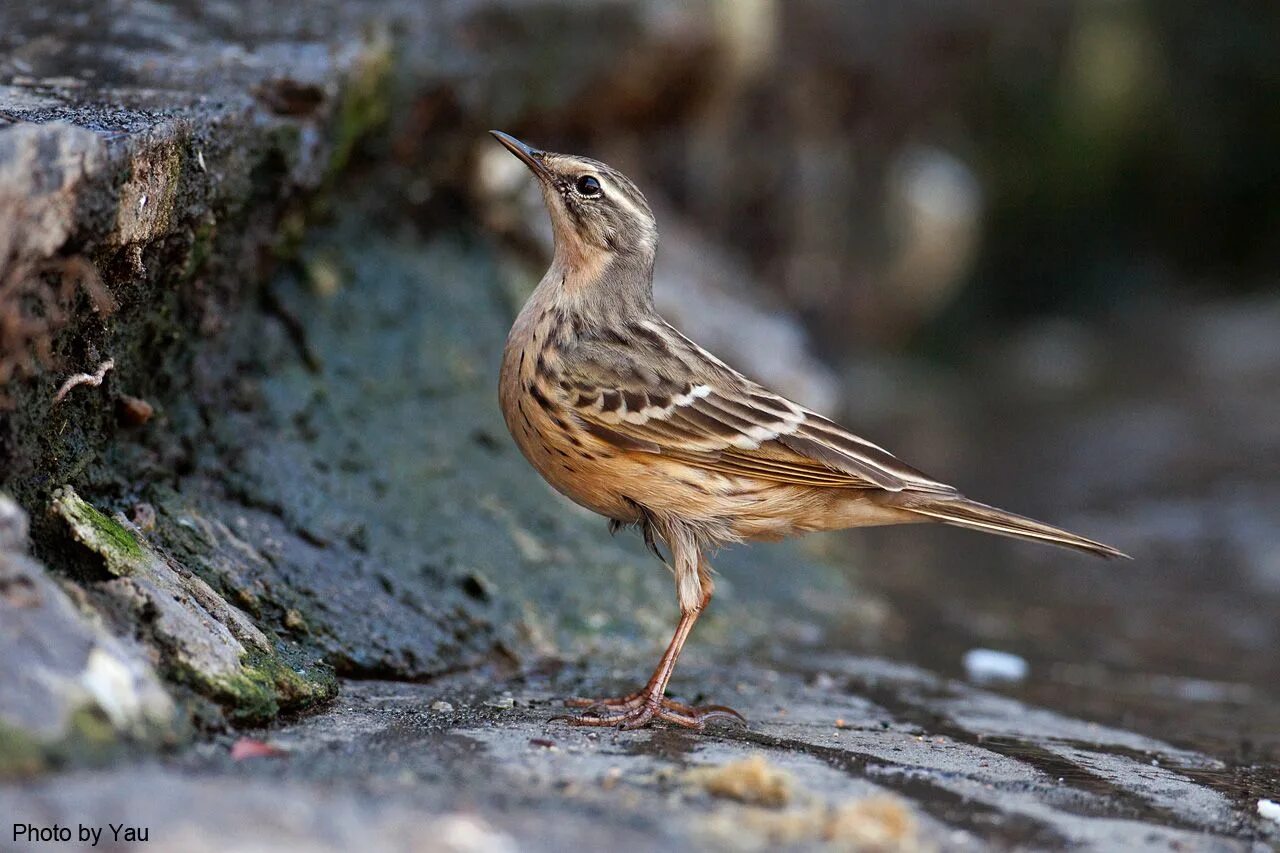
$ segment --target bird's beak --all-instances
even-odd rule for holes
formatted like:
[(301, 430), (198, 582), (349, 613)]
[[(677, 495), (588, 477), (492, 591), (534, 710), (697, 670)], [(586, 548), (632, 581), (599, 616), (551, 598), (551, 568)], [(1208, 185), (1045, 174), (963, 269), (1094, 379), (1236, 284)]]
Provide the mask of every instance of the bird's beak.
[(506, 133), (496, 130), (491, 130), (490, 133), (512, 153), (523, 162), (540, 179), (549, 179), (551, 174), (542, 161), (545, 152), (533, 148)]

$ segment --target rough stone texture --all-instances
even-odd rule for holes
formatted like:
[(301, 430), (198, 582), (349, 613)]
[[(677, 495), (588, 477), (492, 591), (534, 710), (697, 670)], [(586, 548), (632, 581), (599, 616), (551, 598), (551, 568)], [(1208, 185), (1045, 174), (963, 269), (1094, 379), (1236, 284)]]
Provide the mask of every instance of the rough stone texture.
[[(509, 320), (493, 251), (458, 232), (375, 234), (364, 224), (374, 212), (355, 209), (308, 244), (322, 254), (273, 282), (272, 293), (289, 315), (300, 317), (304, 355), (282, 324), (251, 318), (234, 348), (242, 362), (256, 367), (233, 382), (253, 404), (229, 411), (211, 426), (210, 456), (179, 484), (179, 495), (197, 495), (209, 509), (186, 511), (177, 499), (161, 499), (162, 514), (178, 513), (171, 549), (210, 574), (231, 599), (266, 612), (293, 609), (306, 625), (298, 632), (319, 645), (344, 675), (421, 678), (460, 666), (570, 648), (583, 651), (668, 631), (674, 616), (669, 575), (629, 537), (610, 540), (600, 519), (569, 504), (534, 478), (507, 439), (491, 383)], [(802, 613), (798, 594), (767, 569), (777, 557), (772, 549), (732, 554), (724, 566), (758, 566), (743, 582), (775, 601), (773, 616)], [(743, 645), (766, 631), (769, 619), (735, 617), (735, 641)], [(813, 586), (839, 596), (846, 587), (835, 571), (814, 568)], [(450, 626), (454, 636), (443, 640), (422, 631), (434, 621)], [(212, 558), (190, 543), (195, 535), (222, 545)], [(722, 600), (735, 601), (737, 581), (729, 571)], [(333, 283), (316, 266), (341, 271)], [(291, 532), (304, 543), (280, 547)], [(232, 528), (205, 517), (227, 517)], [(704, 630), (718, 630), (714, 614)]]
[(1058, 849), (1260, 851), (1280, 842), (1280, 832), (1208, 784), (1223, 769), (1218, 761), (1153, 739), (1043, 711), (907, 666), (809, 649), (761, 663), (686, 667), (677, 680), (729, 697), (752, 719), (749, 730), (726, 726), (701, 734), (661, 729), (632, 733), (572, 729), (549, 721), (558, 697), (626, 686), (571, 667), (505, 682), (455, 675), (428, 686), (383, 682), (344, 683), (340, 704), (326, 713), (267, 731), (245, 733), (273, 747), (276, 756), (234, 760), (229, 738), (173, 760), (100, 772), (82, 772), (19, 788), (0, 788), (0, 808), (11, 815), (39, 814), (48, 822), (118, 823), (120, 814), (151, 831), (151, 842), (201, 850), (263, 842), (309, 849), (403, 850), (431, 842), (446, 850), (603, 848), (628, 850), (817, 848), (894, 850)]
[(85, 587), (124, 631), (132, 626), (148, 638), (149, 645), (158, 654), (161, 667), (171, 680), (194, 687), (198, 692), (227, 707), (232, 717), (241, 721), (262, 721), (275, 716), (282, 709), (304, 708), (331, 698), (336, 687), (326, 665), (316, 660), (296, 663), (297, 654), (287, 656), (295, 659), (294, 667), (283, 663), (272, 640), (238, 608), (228, 603), (202, 579), (181, 565), (167, 560), (138, 538), (126, 521), (107, 518), (82, 500), (70, 487), (55, 491), (51, 511), (67, 523), (73, 539), (102, 559), (111, 579), (98, 583), (88, 582)]
[[(748, 731), (591, 733), (548, 722), (555, 697), (631, 690), (652, 665), (676, 615), (669, 577), (631, 536), (608, 540), (601, 520), (570, 506), (538, 481), (506, 439), (492, 387), (518, 265), (473, 218), (473, 151), (490, 125), (573, 123), (576, 98), (618, 83), (619, 53), (678, 70), (708, 50), (709, 17), (699, 4), (318, 3), (296, 12), (250, 1), (218, 4), (60, 5), (56, 34), (35, 4), (1, 11), (0, 170), (1, 320), (7, 409), (0, 424), (0, 483), (30, 514), (34, 557), (25, 554), (25, 516), (0, 502), (0, 770), (30, 774), (55, 762), (82, 766), (124, 746), (184, 741), (183, 750), (0, 785), (0, 813), (34, 821), (148, 826), (152, 842), (182, 850), (265, 844), (328, 848), (564, 849), (852, 845), (879, 832), (887, 849), (1061, 847), (1252, 850), (1278, 843), (1254, 806), (1280, 782), (1266, 761), (1226, 762), (1203, 751), (972, 688), (921, 669), (842, 651), (864, 634), (884, 634), (894, 654), (964, 649), (956, 623), (974, 618), (953, 588), (927, 588), (930, 607), (902, 616), (859, 587), (856, 566), (909, 579), (937, 538), (896, 538), (885, 556), (837, 538), (727, 552), (715, 558), (724, 578), (676, 676), (675, 692), (690, 701), (730, 701), (753, 720)], [(720, 798), (698, 767), (726, 767), (758, 753), (766, 779), (785, 771), (790, 800), (781, 808)], [(1103, 469), (1128, 461), (1159, 481), (1179, 444), (1127, 455), (1118, 425), (1101, 414), (1086, 427)], [(1084, 471), (1064, 488), (1064, 504), (1085, 513), (1112, 470)], [(1051, 621), (1024, 610), (1057, 565), (1044, 555), (1010, 620), (1025, 625)], [(67, 374), (93, 370), (108, 357), (116, 363), (100, 385), (78, 386), (56, 407), (51, 398)], [(1263, 553), (1270, 526), (1242, 511), (1231, 539)], [(287, 754), (236, 761), (230, 753), (245, 735)], [(1001, 565), (969, 556), (943, 577), (963, 587), (974, 564), (998, 577)], [(1246, 367), (1234, 351), (1203, 362), (1217, 381)], [(361, 156), (359, 139), (388, 115), (393, 131)], [(315, 715), (245, 732), (285, 708), (315, 710)], [(1214, 354), (1214, 322), (1235, 329), (1248, 318), (1210, 316), (1201, 344)], [(1073, 565), (1069, 576), (1097, 597), (1099, 574)], [(121, 415), (123, 395), (147, 401), (151, 418)], [(1140, 516), (1113, 512), (1102, 532), (1120, 534)], [(684, 243), (720, 276), (733, 268), (699, 251), (696, 233)], [(1072, 611), (1054, 635), (1072, 637)], [(26, 314), (31, 297), (51, 310)]]
[[(290, 277), (263, 291), (261, 284), (279, 262), (300, 262), (315, 283), (342, 279), (323, 257), (297, 258), (305, 225), (328, 209), (334, 184), (370, 131), (388, 120), (393, 96), (403, 106), (397, 145), (429, 131), (435, 144), (411, 158), (459, 183), (473, 138), (468, 125), (564, 104), (607, 71), (613, 46), (699, 37), (645, 26), (646, 11), (605, 2), (556, 19), (572, 44), (574, 33), (610, 32), (613, 45), (579, 52), (568, 76), (518, 88), (473, 72), (498, 42), (507, 47), (504, 73), (528, 74), (542, 66), (542, 13), (516, 4), (321, 3), (295, 14), (268, 3), (130, 5), (66, 2), (55, 7), (7, 5), (0, 15), (0, 485), (31, 513), (36, 556), (81, 591), (90, 618), (143, 641), (133, 665), (158, 666), (191, 717), (216, 726), (220, 706), (231, 719), (258, 719), (329, 696), (329, 667), (350, 675), (420, 678), (539, 647), (537, 616), (521, 621), (513, 598), (495, 601), (490, 560), (510, 570), (560, 556), (521, 527), (526, 520), (488, 484), (468, 501), (442, 469), (499, 444), (495, 423), (462, 425), (440, 406), (455, 395), (474, 411), (488, 396), (483, 362), (504, 322), (497, 305), (460, 292), (418, 305), (410, 293), (426, 277), (483, 282), (484, 254), (459, 246), (362, 270), (373, 292), (334, 300), (344, 314), (301, 322)], [(378, 395), (367, 381), (417, 351), (413, 382)], [(366, 349), (331, 335), (352, 319), (368, 319)], [(407, 309), (426, 313), (428, 327), (380, 330)], [(428, 448), (404, 423), (433, 423), (440, 445)], [(432, 328), (453, 337), (453, 351), (421, 349)], [(65, 376), (81, 372), (102, 374), (54, 399)], [(401, 275), (402, 290), (378, 293), (379, 274)], [(477, 316), (475, 333), (452, 324), (468, 310)], [(472, 538), (494, 543), (492, 553), (468, 551)]]
[(10, 498), (6, 495), (0, 494), (0, 552), (25, 552), (28, 546), (28, 538), (29, 524), (25, 512)]
[(113, 635), (84, 613), (38, 563), (26, 556), (25, 516), (7, 497), (0, 497), (0, 607), (0, 685), (0, 774), (29, 772), (40, 767), (48, 756), (81, 761), (103, 757), (123, 738), (136, 743), (156, 743), (172, 737), (178, 725), (174, 704), (134, 642)]
[[(161, 671), (186, 712), (168, 730), (170, 738), (189, 728), (182, 721), (193, 716), (216, 722), (219, 705), (234, 719), (265, 719), (284, 707), (299, 707), (331, 696), (332, 676), (308, 653), (261, 631), (186, 567), (169, 562), (110, 516), (117, 507), (143, 507), (129, 497), (180, 465), (181, 442), (198, 440), (192, 424), (175, 423), (163, 412), (151, 429), (131, 432), (115, 411), (126, 393), (161, 401), (189, 385), (192, 344), (215, 335), (223, 315), (255, 302), (255, 285), (300, 219), (299, 197), (318, 189), (346, 161), (356, 138), (379, 118), (371, 106), (387, 72), (387, 44), (379, 33), (355, 34), (330, 47), (303, 39), (234, 44), (217, 37), (214, 14), (150, 5), (112, 11), (97, 4), (67, 4), (66, 8), (5, 7), (0, 139), (0, 328), (0, 375), (5, 413), (0, 425), (0, 481), (32, 512), (36, 555), (69, 579), (90, 621), (132, 640), (115, 664), (126, 673)], [(52, 391), (66, 374), (109, 364), (104, 382), (80, 385), (58, 403)], [(64, 723), (42, 733), (50, 758), (79, 753), (52, 735), (79, 736)], [(38, 664), (20, 644), (4, 651), (25, 672)], [(106, 700), (98, 703), (117, 730), (125, 727)], [(62, 485), (73, 484), (94, 497), (96, 508)], [(31, 622), (20, 637), (39, 636), (47, 624)], [(90, 668), (88, 684), (118, 684)], [(74, 716), (77, 699), (55, 706)], [(301, 102), (282, 100), (281, 88)]]

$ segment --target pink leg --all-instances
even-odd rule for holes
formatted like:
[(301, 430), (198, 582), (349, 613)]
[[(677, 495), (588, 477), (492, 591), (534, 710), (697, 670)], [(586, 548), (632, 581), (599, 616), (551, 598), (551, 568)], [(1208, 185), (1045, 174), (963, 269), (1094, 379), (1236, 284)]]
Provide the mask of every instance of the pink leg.
[(701, 611), (710, 600), (710, 583), (699, 606), (682, 613), (674, 635), (653, 674), (642, 689), (623, 697), (600, 699), (566, 699), (566, 704), (572, 707), (583, 707), (588, 709), (578, 716), (563, 716), (555, 718), (576, 726), (611, 726), (623, 729), (636, 729), (647, 725), (655, 720), (663, 720), (683, 727), (701, 730), (707, 720), (728, 719), (745, 724), (745, 717), (727, 706), (715, 705), (695, 707), (682, 704), (665, 698), (665, 691), (683, 647)]

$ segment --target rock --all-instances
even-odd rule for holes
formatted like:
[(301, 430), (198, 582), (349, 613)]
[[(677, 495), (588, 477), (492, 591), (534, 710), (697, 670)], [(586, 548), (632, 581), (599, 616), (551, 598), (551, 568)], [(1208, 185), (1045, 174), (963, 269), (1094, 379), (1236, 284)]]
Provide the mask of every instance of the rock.
[(134, 624), (171, 678), (222, 704), (233, 719), (250, 722), (270, 719), (282, 708), (304, 708), (332, 697), (336, 687), (326, 668), (317, 661), (295, 669), (279, 658), (275, 645), (244, 612), (229, 603), (199, 576), (177, 570), (117, 519), (109, 518), (84, 501), (69, 486), (55, 491), (51, 511), (66, 523), (74, 540), (101, 559), (111, 579), (90, 585), (89, 591), (120, 624)]
[[(7, 226), (0, 239), (13, 256), (47, 258), (61, 248), (77, 225), (76, 203), (85, 185), (105, 168), (107, 156), (105, 139), (91, 130), (65, 121), (53, 121), (46, 124), (16, 123), (0, 131), (0, 207)], [(0, 97), (12, 109), (14, 96), (22, 91), (14, 87), (0, 87)], [(19, 98), (17, 106), (20, 115), (36, 105)]]
[(84, 613), (35, 561), (8, 550), (0, 552), (0, 679), (0, 775), (33, 772), (55, 759), (99, 760), (125, 743), (155, 744), (176, 739), (182, 730), (182, 721), (141, 646), (113, 635), (97, 620)]
[[(356, 803), (340, 792), (327, 795), (309, 786), (257, 779), (232, 785), (223, 780), (204, 779), (157, 767), (146, 767), (122, 781), (102, 774), (85, 773), (63, 779), (55, 788), (39, 782), (4, 803), (22, 809), (46, 803), (59, 813), (63, 807), (84, 809), (76, 819), (60, 818), (76, 832), (81, 825), (102, 831), (101, 846), (113, 846), (113, 826), (120, 828), (122, 840), (129, 828), (147, 835), (138, 841), (173, 849), (202, 853), (266, 845), (273, 849), (341, 850), (358, 848), (376, 853), (407, 849), (428, 849), (445, 853), (507, 853), (521, 849), (511, 834), (465, 807), (427, 811), (408, 803), (382, 804), (373, 799)], [(557, 833), (565, 845), (586, 822), (579, 821)], [(39, 842), (16, 838), (13, 850), (39, 850)], [(127, 803), (128, 817), (118, 813)]]
[[(751, 720), (749, 727), (726, 726), (702, 734), (659, 728), (635, 732), (577, 729), (549, 722), (558, 696), (591, 694), (609, 673), (598, 665), (562, 668), (553, 676), (525, 673), (507, 682), (483, 673), (459, 673), (426, 685), (366, 681), (343, 683), (343, 700), (321, 713), (253, 734), (288, 754), (286, 758), (237, 762), (226, 747), (187, 756), (181, 769), (146, 762), (0, 787), (0, 811), (47, 821), (118, 822), (122, 802), (129, 804), (128, 822), (150, 827), (152, 842), (185, 848), (192, 838), (306, 849), (357, 845), (371, 851), (402, 849), (409, 838), (437, 850), (446, 838), (482, 849), (772, 850), (783, 847), (892, 850), (1089, 849), (1247, 849), (1269, 838), (1270, 822), (1210, 787), (1223, 771), (1219, 761), (1149, 738), (1044, 711), (909, 667), (869, 658), (811, 652), (779, 656), (771, 673), (748, 662), (682, 667), (674, 694), (695, 686), (717, 697), (738, 681), (752, 687), (732, 700)], [(461, 710), (448, 716), (417, 712), (442, 694)], [(809, 687), (818, 671), (840, 674), (836, 690)], [(499, 711), (486, 705), (511, 690), (516, 707)], [(832, 729), (835, 717), (848, 718), (848, 728)]]
[(51, 511), (65, 521), (74, 540), (99, 556), (107, 573), (116, 578), (127, 577), (150, 563), (134, 535), (117, 520), (108, 517), (84, 501), (69, 486), (54, 491)]
[(10, 552), (19, 553), (25, 553), (28, 545), (28, 523), (26, 515), (18, 505), (7, 495), (0, 491), (0, 553)]
[(5, 495), (0, 496), (0, 635), (0, 746), (0, 776), (31, 773), (69, 755), (99, 759), (119, 748), (121, 743), (154, 744), (175, 739), (182, 721), (142, 648), (126, 639), (115, 638), (92, 613), (84, 611), (36, 562), (26, 556), (26, 515)]
[[(493, 397), (496, 362), (513, 308), (503, 284), (527, 280), (484, 225), (459, 212), (472, 194), (470, 159), (487, 126), (569, 127), (637, 61), (684, 79), (721, 4), (661, 4), (681, 26), (656, 28), (652, 8), (613, 0), (594, 4), (319, 0), (305, 11), (235, 0), (201, 6), (128, 3), (105, 12), (68, 4), (10, 4), (0, 31), (0, 258), (0, 405), (0, 488), (30, 515), (31, 528), (0, 501), (0, 764), (13, 771), (62, 764), (69, 772), (0, 786), (0, 812), (66, 823), (136, 822), (163, 849), (237, 846), (498, 849), (754, 847), (835, 842), (893, 847), (1231, 846), (1259, 831), (1234, 798), (1236, 768), (1127, 729), (1103, 726), (899, 665), (837, 651), (871, 622), (901, 636), (902, 616), (859, 594), (848, 574), (813, 557), (847, 550), (845, 539), (727, 551), (714, 558), (721, 582), (676, 675), (676, 697), (738, 704), (753, 720), (749, 730), (597, 732), (549, 726), (559, 698), (633, 690), (652, 668), (676, 617), (669, 577), (631, 535), (609, 540), (603, 523), (547, 489), (513, 449)], [(797, 374), (816, 375), (795, 324), (761, 325), (767, 305), (734, 314), (745, 277), (672, 218), (673, 281), (709, 281), (702, 315), (747, 326)], [(760, 790), (794, 779), (787, 802), (730, 800), (680, 782), (689, 770), (735, 768), (761, 754)], [(101, 383), (51, 405), (61, 378), (111, 361)], [(620, 114), (657, 97), (635, 85), (604, 109)], [(146, 750), (198, 736), (199, 742), (158, 764)], [(819, 406), (820, 391), (797, 389), (782, 374), (759, 377)], [(124, 397), (148, 401), (151, 416), (120, 411)], [(1097, 481), (1116, 478), (1114, 455)], [(312, 712), (283, 722), (281, 708)], [(110, 769), (85, 769), (109, 753)]]
[(746, 804), (778, 808), (792, 802), (794, 781), (789, 774), (771, 766), (763, 755), (757, 754), (743, 760), (712, 768), (699, 768), (686, 775), (686, 781), (704, 789), (713, 796), (729, 798)]
[(976, 648), (967, 651), (964, 655), (962, 661), (967, 677), (977, 683), (1018, 682), (1026, 679), (1029, 669), (1028, 663), (1024, 658), (1011, 653), (988, 649)]
[[(686, 62), (698, 50), (700, 13), (658, 16), (631, 4), (602, 3), (556, 19), (571, 73), (512, 89), (508, 77), (546, 74), (542, 10), (484, 0), (439, 7), (396, 0), (389, 4), (321, 2), (303, 19), (246, 2), (205, 10), (144, 5), (121, 10), (6, 8), (0, 47), (0, 340), (0, 486), (34, 517), (33, 541), (48, 569), (105, 632), (140, 640), (184, 713), (214, 726), (223, 720), (203, 700), (214, 700), (231, 721), (259, 720), (330, 696), (329, 666), (347, 675), (422, 678), (478, 664), (635, 641), (670, 630), (670, 595), (660, 570), (633, 546), (609, 543), (599, 523), (560, 503), (511, 454), (493, 404), (491, 360), (509, 321), (495, 295), (492, 249), (438, 238), (429, 245), (368, 231), (369, 214), (398, 192), (427, 204), (436, 187), (456, 197), (481, 121), (510, 121), (569, 102), (616, 70), (617, 50), (659, 55), (677, 43)], [(401, 186), (400, 165), (385, 166), (365, 191), (341, 195), (366, 205), (316, 242), (304, 242), (310, 211), (331, 208), (341, 175), (372, 131), (391, 121), (391, 144), (432, 183), (424, 192)], [(93, 393), (72, 393), (54, 407), (59, 378), (110, 363)], [(479, 79), (473, 72), (499, 42), (512, 67)], [(305, 282), (286, 269), (265, 287), (278, 261), (298, 260)], [(744, 619), (741, 642), (766, 630), (766, 618)], [(24, 539), (22, 528), (6, 523), (4, 541)], [(93, 683), (118, 682), (109, 667)]]

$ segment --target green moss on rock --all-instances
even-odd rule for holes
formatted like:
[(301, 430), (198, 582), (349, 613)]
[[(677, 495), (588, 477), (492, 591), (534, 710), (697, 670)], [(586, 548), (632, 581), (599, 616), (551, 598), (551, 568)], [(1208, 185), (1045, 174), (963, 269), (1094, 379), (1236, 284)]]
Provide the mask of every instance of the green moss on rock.
[(60, 763), (98, 763), (104, 761), (120, 747), (120, 735), (103, 712), (96, 704), (90, 703), (77, 708), (71, 715), (65, 738), (51, 750)]
[(216, 218), (211, 212), (207, 212), (192, 229), (191, 242), (183, 269), (179, 277), (180, 282), (184, 284), (193, 280), (203, 269), (213, 254), (218, 231)]
[(47, 756), (44, 746), (28, 732), (0, 721), (0, 777), (33, 774), (43, 769), (47, 763)]
[(120, 735), (97, 705), (88, 702), (72, 711), (61, 734), (47, 740), (37, 737), (30, 732), (0, 721), (0, 778), (35, 774), (55, 766), (100, 764), (119, 753), (123, 743)]
[(133, 573), (147, 558), (134, 536), (118, 522), (95, 508), (84, 500), (70, 487), (66, 485), (53, 493), (51, 507), (54, 513), (66, 521), (75, 540), (100, 556), (108, 572), (117, 577), (124, 577)]
[(330, 181), (341, 173), (349, 162), (357, 144), (371, 130), (384, 124), (390, 115), (393, 56), (391, 39), (384, 31), (371, 35), (345, 84), (337, 114), (333, 146), (327, 174)]
[(316, 665), (295, 668), (273, 655), (251, 652), (244, 657), (241, 674), (216, 682), (214, 698), (222, 704), (228, 715), (235, 723), (256, 724), (271, 720), (283, 710), (303, 710), (336, 697), (338, 687), (336, 678), (328, 668)]

